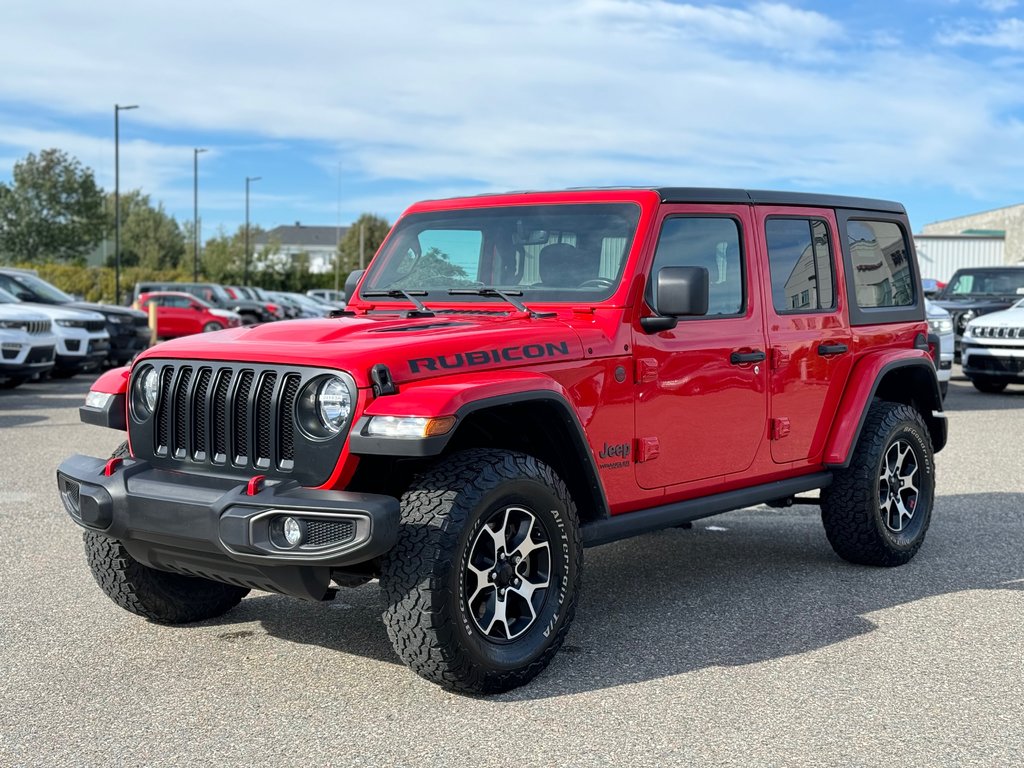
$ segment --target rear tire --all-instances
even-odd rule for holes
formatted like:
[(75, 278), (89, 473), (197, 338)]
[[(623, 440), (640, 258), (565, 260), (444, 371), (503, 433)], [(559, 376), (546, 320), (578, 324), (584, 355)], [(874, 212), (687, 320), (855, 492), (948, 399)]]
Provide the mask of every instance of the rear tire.
[(876, 400), (870, 407), (849, 467), (835, 471), (833, 483), (821, 492), (822, 519), (828, 541), (839, 556), (853, 563), (891, 567), (909, 563), (923, 543), (930, 521), (934, 495), (934, 457), (929, 433), (919, 413), (909, 405)]
[(547, 666), (564, 640), (574, 615), (582, 566), (582, 549), (575, 506), (564, 483), (551, 468), (531, 456), (510, 451), (477, 449), (453, 455), (416, 480), (402, 498), (402, 520), (397, 544), (383, 560), (380, 581), (387, 606), (382, 617), (397, 655), (417, 674), (451, 690), (474, 693), (499, 693), (527, 683)]
[(972, 384), (977, 390), (984, 393), (993, 394), (1001, 393), (1008, 386), (1007, 382), (984, 378), (972, 378)]
[[(176, 624), (199, 621), (220, 616), (235, 606), (249, 593), (249, 589), (198, 578), (157, 570), (141, 564), (131, 556), (120, 542), (98, 532), (84, 531), (83, 537), (88, 564), (98, 585), (113, 602), (128, 611), (157, 623)], [(130, 453), (126, 441), (113, 452), (112, 458), (130, 458)]]

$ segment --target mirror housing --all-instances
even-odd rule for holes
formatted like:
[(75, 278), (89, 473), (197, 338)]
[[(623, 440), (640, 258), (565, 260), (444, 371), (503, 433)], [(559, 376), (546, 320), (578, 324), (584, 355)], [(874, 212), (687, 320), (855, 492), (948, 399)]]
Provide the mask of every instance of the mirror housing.
[(344, 292), (346, 297), (351, 297), (355, 295), (356, 288), (366, 269), (359, 269), (351, 272), (347, 277), (344, 286)]
[(705, 267), (686, 266), (684, 267), (663, 267), (657, 272), (655, 288), (655, 303), (658, 315), (641, 319), (641, 326), (649, 333), (670, 330), (676, 326), (679, 317), (692, 316), (702, 316), (707, 314), (709, 301), (709, 273)]

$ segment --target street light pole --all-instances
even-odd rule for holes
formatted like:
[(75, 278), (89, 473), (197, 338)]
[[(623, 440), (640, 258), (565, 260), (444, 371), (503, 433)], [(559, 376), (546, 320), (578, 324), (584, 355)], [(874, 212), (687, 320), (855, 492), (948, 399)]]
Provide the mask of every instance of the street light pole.
[(115, 304), (121, 304), (120, 279), (121, 251), (120, 246), (120, 218), (119, 195), (119, 111), (137, 109), (139, 105), (132, 105), (122, 106), (115, 103)]
[(198, 206), (198, 155), (207, 151), (205, 148), (194, 148), (194, 229), (193, 233), (194, 245), (194, 259), (193, 278), (194, 282), (198, 282), (199, 248)]
[(261, 180), (261, 177), (246, 177), (245, 182), (245, 216), (244, 239), (245, 248), (244, 261), (244, 277), (243, 284), (249, 285), (249, 260), (250, 256), (249, 235), (250, 230), (249, 223), (250, 201), (250, 186), (251, 182)]

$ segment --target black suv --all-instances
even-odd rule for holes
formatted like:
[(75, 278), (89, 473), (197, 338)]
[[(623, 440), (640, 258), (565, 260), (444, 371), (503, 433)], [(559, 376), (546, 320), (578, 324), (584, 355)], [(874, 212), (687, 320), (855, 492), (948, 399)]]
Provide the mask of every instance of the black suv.
[(948, 311), (952, 318), (955, 336), (955, 358), (960, 361), (961, 340), (968, 322), (978, 316), (1006, 309), (1024, 297), (1024, 266), (1003, 266), (999, 267), (971, 267), (957, 270), (942, 292), (933, 299), (933, 303)]
[(72, 309), (81, 309), (101, 313), (104, 317), (111, 345), (106, 359), (110, 366), (119, 366), (128, 363), (140, 352), (150, 345), (151, 335), (146, 314), (127, 307), (79, 301), (39, 277), (33, 271), (10, 268), (0, 268), (0, 287), (23, 301), (62, 306)]

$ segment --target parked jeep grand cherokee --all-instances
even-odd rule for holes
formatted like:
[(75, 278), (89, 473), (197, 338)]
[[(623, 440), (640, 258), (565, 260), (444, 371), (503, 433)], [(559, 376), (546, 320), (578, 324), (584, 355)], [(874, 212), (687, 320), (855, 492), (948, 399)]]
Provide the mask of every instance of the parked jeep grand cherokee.
[(999, 393), (1010, 384), (1024, 384), (1024, 298), (1006, 310), (985, 315), (969, 322), (964, 334), (962, 346), (963, 372), (978, 391), (989, 393)]
[(81, 412), (85, 421), (127, 431), (127, 443), (110, 459), (73, 455), (58, 470), (59, 493), (72, 520), (84, 528), (87, 559), (100, 587), (121, 607), (159, 623), (205, 620), (232, 609), (251, 588), (312, 600), (330, 600), (339, 589), (378, 578), (384, 600), (383, 619), (397, 655), (419, 675), (455, 690), (493, 693), (525, 683), (543, 669), (563, 642), (576, 609), (586, 548), (758, 503), (790, 504), (796, 495), (818, 490), (826, 537), (840, 557), (855, 563), (892, 567), (910, 561), (926, 539), (935, 488), (934, 454), (947, 440), (910, 226), (902, 205), (882, 200), (726, 189), (663, 188), (521, 193), (425, 202), (414, 205), (397, 222), (340, 316), (247, 327), (163, 343), (96, 381)]

